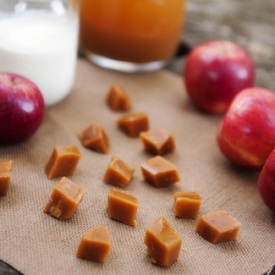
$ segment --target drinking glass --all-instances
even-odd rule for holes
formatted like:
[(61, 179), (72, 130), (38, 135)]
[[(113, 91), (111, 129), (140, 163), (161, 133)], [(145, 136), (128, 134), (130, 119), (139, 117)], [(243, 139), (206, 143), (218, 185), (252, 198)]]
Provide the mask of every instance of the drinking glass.
[(67, 96), (72, 88), (74, 81), (77, 54), (78, 36), (78, 14), (75, 3), (68, 0), (0, 0), (0, 71), (13, 73), (21, 75), (27, 78), (36, 84), (42, 93), (46, 106), (50, 106), (57, 103)]
[(82, 0), (80, 6), (80, 42), (81, 50), (88, 59), (94, 63), (102, 67), (127, 72), (140, 72), (156, 70), (164, 67), (175, 53), (177, 49), (183, 25), (183, 20), (185, 8), (185, 0)]

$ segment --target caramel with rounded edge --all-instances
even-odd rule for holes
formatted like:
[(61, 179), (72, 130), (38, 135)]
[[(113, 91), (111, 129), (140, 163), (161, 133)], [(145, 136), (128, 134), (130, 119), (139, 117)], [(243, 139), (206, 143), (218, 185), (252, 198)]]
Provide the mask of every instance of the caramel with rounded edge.
[(103, 181), (107, 184), (109, 184), (118, 187), (122, 187), (128, 184), (132, 178), (134, 173), (135, 169), (127, 164), (116, 156), (113, 156), (106, 172)]
[(110, 253), (111, 249), (111, 237), (108, 228), (104, 226), (99, 226), (91, 228), (83, 235), (77, 252), (77, 257), (85, 260), (94, 261), (102, 263), (106, 261), (107, 257)]
[(56, 146), (53, 150), (48, 162), (45, 167), (45, 172), (48, 178), (50, 179), (61, 176), (71, 176), (74, 172), (77, 166), (78, 162), (81, 157), (81, 155), (77, 147), (75, 146)]
[(146, 230), (144, 243), (146, 244), (147, 248), (147, 252), (149, 256), (152, 263), (163, 266), (169, 266), (175, 262), (178, 258), (181, 250), (182, 239), (175, 231), (172, 226), (167, 220), (164, 216), (162, 216), (149, 226)]
[(106, 99), (106, 102), (110, 109), (114, 111), (128, 111), (131, 107), (131, 99), (123, 88), (116, 84), (112, 84), (109, 89)]
[(117, 220), (127, 225), (137, 226), (136, 218), (136, 215), (138, 207), (138, 202), (137, 198), (133, 195), (127, 192), (114, 189), (111, 189), (108, 195), (108, 213), (110, 218)]
[(103, 129), (97, 122), (94, 122), (82, 131), (78, 135), (81, 142), (84, 147), (88, 148), (101, 153), (106, 154), (109, 152), (110, 143), (109, 142), (109, 138), (106, 133)]
[(147, 182), (158, 188), (165, 187), (169, 186), (174, 184), (180, 180), (180, 177), (177, 168), (170, 162), (164, 158), (160, 156), (156, 156), (148, 160), (141, 164), (141, 167), (144, 178)]
[(196, 230), (198, 234), (208, 241), (214, 244), (234, 240), (237, 238), (239, 230), (241, 226), (240, 222), (228, 213), (225, 211), (218, 211), (210, 213), (201, 216), (196, 226)]
[(132, 137), (138, 137), (140, 133), (144, 131), (148, 131), (149, 127), (149, 122), (148, 115), (145, 113), (136, 113), (138, 114), (134, 114), (126, 115), (117, 120), (117, 124), (118, 128), (129, 136)]
[(157, 127), (157, 128), (150, 130), (146, 132), (141, 132), (140, 134), (141, 142), (142, 140), (144, 150), (152, 154), (157, 155), (164, 155), (173, 152), (175, 149), (175, 143), (174, 138), (172, 134), (166, 130), (160, 127)]
[(174, 195), (174, 216), (181, 218), (190, 219), (196, 219), (198, 215), (201, 203), (201, 199), (200, 194), (196, 191), (191, 191), (187, 192), (175, 192)]
[(65, 177), (63, 177), (56, 185), (53, 190), (51, 195), (45, 208), (44, 207), (44, 211), (54, 217), (60, 220), (65, 220), (71, 218), (75, 212), (79, 204), (82, 200), (83, 196), (83, 192), (82, 188)]

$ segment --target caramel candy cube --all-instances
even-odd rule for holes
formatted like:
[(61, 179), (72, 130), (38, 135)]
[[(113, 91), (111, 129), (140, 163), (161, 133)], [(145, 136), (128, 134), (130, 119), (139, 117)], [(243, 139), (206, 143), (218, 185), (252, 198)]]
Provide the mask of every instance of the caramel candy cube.
[(174, 193), (174, 216), (176, 217), (188, 219), (195, 219), (197, 218), (201, 203), (201, 198), (198, 192), (194, 191), (190, 191), (192, 192), (178, 192)]
[(140, 113), (136, 114), (126, 115), (120, 118), (117, 122), (117, 126), (130, 137), (138, 137), (141, 132), (146, 131), (149, 129), (149, 124), (148, 117), (146, 113)]
[(0, 164), (0, 196), (6, 196), (9, 188), (10, 178), (11, 177), (12, 161), (10, 160), (6, 161), (1, 161)]
[(76, 146), (56, 146), (53, 150), (53, 151), (48, 162), (45, 167), (45, 172), (48, 178), (50, 179), (61, 176), (71, 176), (75, 170), (79, 160), (81, 158), (81, 154)]
[(60, 220), (65, 220), (71, 218), (77, 208), (83, 197), (83, 190), (77, 185), (65, 177), (63, 177), (57, 184), (54, 188), (51, 195), (49, 200), (44, 210), (47, 213), (56, 218)]
[(85, 260), (94, 261), (102, 263), (106, 261), (107, 256), (110, 254), (111, 248), (111, 239), (110, 234), (108, 228), (107, 228), (103, 226), (97, 226), (99, 227), (94, 227), (89, 229), (83, 236), (77, 251), (77, 257)]
[(107, 95), (106, 100), (107, 104), (111, 110), (116, 111), (128, 111), (131, 107), (131, 100), (129, 96), (127, 94), (124, 89), (123, 89), (119, 86), (120, 85), (112, 84)]
[(118, 158), (114, 156), (112, 158), (108, 168), (105, 174), (104, 179), (103, 181), (108, 184), (119, 187), (122, 187), (129, 183), (134, 173), (135, 169), (124, 162)]
[(166, 187), (174, 184), (180, 180), (180, 177), (178, 173), (177, 169), (173, 164), (162, 157), (161, 156), (157, 156), (153, 158), (152, 158), (141, 164), (141, 167), (144, 178), (147, 182), (158, 188), (162, 187)]
[(234, 240), (236, 239), (241, 225), (237, 220), (225, 211), (216, 211), (218, 212), (209, 213), (201, 216), (197, 224), (196, 229), (199, 235), (208, 241), (214, 244)]
[(109, 142), (109, 138), (106, 133), (101, 127), (98, 123), (95, 122), (85, 129), (79, 134), (79, 138), (83, 146), (101, 153), (106, 154), (109, 152), (109, 146), (110, 148)]
[(108, 209), (109, 217), (113, 219), (117, 220), (127, 225), (131, 225), (135, 226), (137, 225), (136, 218), (136, 214), (138, 206), (138, 202), (137, 198), (133, 195), (127, 192), (114, 189), (111, 189), (108, 195)]
[(170, 223), (166, 219), (166, 218), (162, 216), (149, 226), (146, 230), (145, 238), (144, 242), (147, 247), (147, 252), (149, 256), (152, 263), (162, 266), (169, 266), (175, 262), (178, 258), (181, 250), (182, 239), (174, 230)]
[(159, 127), (152, 130), (146, 132), (142, 132), (140, 133), (140, 137), (142, 141), (144, 150), (152, 154), (158, 155), (162, 155), (173, 152), (175, 148), (175, 145), (174, 138), (171, 133), (170, 133), (166, 130), (162, 128)]

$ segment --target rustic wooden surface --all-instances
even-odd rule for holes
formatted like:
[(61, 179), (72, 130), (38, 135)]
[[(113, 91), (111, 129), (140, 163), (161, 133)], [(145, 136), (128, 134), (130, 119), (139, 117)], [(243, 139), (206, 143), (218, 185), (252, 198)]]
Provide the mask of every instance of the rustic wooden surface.
[[(232, 41), (244, 47), (250, 54), (256, 66), (256, 85), (270, 89), (275, 91), (275, 0), (187, 0), (186, 7), (186, 19), (182, 34), (181, 41), (191, 48), (205, 41), (217, 39), (223, 39)], [(167, 68), (179, 74), (182, 74), (185, 57), (175, 59)]]

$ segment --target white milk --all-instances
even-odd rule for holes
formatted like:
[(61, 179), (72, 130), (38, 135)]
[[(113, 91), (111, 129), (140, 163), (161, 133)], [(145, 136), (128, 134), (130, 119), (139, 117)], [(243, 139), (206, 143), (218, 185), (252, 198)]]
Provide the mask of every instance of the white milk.
[(58, 20), (46, 15), (29, 15), (25, 16), (0, 20), (0, 71), (5, 72), (10, 72), (22, 75), (33, 81), (40, 89), (44, 98), (46, 106), (55, 104), (67, 96), (71, 89), (74, 81), (75, 70), (76, 62), (78, 34), (78, 23), (77, 18), (71, 22), (65, 22)]

